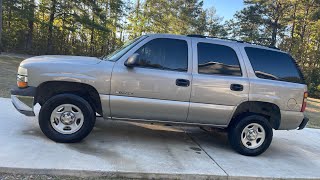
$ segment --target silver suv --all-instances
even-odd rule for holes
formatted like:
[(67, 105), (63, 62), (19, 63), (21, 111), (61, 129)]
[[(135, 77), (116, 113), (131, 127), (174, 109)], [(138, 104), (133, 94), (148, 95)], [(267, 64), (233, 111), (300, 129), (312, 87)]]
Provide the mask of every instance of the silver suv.
[(307, 89), (300, 71), (292, 57), (288, 54), (277, 49), (261, 46), (239, 41), (225, 40), (196, 35), (183, 36), (163, 34), (143, 35), (129, 42), (110, 55), (102, 58), (71, 56), (40, 56), (27, 59), (22, 62), (18, 70), (17, 83), (18, 87), (11, 91), (12, 102), (18, 111), (28, 116), (34, 116), (33, 106), (38, 103), (42, 106), (39, 115), (39, 124), (42, 131), (47, 137), (57, 142), (68, 143), (80, 141), (88, 135), (94, 126), (97, 113), (106, 119), (147, 122), (154, 122), (213, 127), (227, 129), (230, 145), (238, 152), (244, 155), (254, 156), (263, 153), (270, 145), (273, 135), (273, 129), (278, 130), (303, 129), (308, 122), (303, 113), (306, 107)]

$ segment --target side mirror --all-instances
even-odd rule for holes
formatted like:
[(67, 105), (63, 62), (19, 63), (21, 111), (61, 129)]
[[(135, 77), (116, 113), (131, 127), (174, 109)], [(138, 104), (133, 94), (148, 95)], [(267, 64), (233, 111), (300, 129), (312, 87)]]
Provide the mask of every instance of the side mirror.
[(124, 65), (128, 67), (129, 68), (133, 68), (133, 67), (138, 65), (139, 57), (139, 55), (140, 54), (136, 53), (132, 55), (124, 62)]

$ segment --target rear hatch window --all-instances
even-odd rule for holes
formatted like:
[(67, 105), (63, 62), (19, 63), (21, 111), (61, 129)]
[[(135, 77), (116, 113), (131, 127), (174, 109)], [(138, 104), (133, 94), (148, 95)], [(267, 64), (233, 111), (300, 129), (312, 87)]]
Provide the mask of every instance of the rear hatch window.
[(269, 50), (257, 48), (247, 47), (245, 49), (252, 66), (255, 73), (258, 78), (275, 80), (282, 81), (304, 84), (303, 76), (298, 66), (293, 58), (289, 54), (276, 51)]

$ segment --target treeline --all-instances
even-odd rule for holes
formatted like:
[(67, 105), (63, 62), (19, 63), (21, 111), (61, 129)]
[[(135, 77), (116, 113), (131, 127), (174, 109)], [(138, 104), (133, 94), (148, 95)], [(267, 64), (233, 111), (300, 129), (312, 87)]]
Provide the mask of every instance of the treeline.
[(4, 0), (3, 5), (3, 51), (15, 51), (33, 54), (71, 54), (97, 56), (109, 53), (129, 39), (148, 33), (199, 34), (208, 33), (214, 35), (224, 33), (224, 29), (215, 13), (214, 9), (204, 10), (202, 1), (194, 0), (177, 0), (173, 1), (161, 0), (137, 0), (134, 2), (128, 0), (39, 0)]
[(228, 35), (232, 37), (246, 41), (267, 45), (276, 46), (285, 51), (290, 52), (302, 69), (307, 83), (309, 87), (309, 94), (314, 97), (320, 97), (320, 0), (245, 0), (245, 8), (235, 14), (233, 19), (227, 22), (225, 27), (228, 27)]
[(100, 56), (111, 52), (128, 40), (146, 33), (198, 34), (220, 37), (232, 38), (266, 45), (275, 46), (291, 53), (302, 68), (312, 96), (320, 96), (320, 0), (245, 0), (245, 7), (234, 15), (233, 19), (224, 22), (216, 13), (214, 7), (205, 9), (201, 0), (93, 0), (3, 0), (2, 7), (3, 22), (2, 27), (2, 44), (0, 48), (4, 51), (26, 53), (37, 55), (44, 54), (64, 54)]

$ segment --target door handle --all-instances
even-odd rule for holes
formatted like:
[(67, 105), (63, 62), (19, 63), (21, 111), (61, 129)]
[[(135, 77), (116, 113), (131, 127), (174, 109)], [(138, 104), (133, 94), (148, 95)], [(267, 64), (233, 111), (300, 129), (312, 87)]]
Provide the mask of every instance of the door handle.
[(239, 84), (231, 84), (230, 89), (233, 91), (243, 91), (244, 87), (243, 89), (243, 85)]
[(177, 79), (176, 82), (177, 87), (178, 86), (187, 87), (190, 85), (190, 81), (185, 79)]

